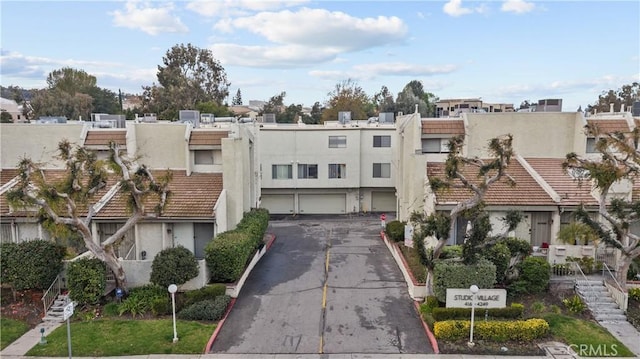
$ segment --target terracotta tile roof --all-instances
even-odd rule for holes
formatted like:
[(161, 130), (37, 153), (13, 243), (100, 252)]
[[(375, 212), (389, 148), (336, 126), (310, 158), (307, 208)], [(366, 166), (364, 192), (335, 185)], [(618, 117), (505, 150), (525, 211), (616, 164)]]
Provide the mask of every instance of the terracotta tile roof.
[[(222, 173), (193, 173), (189, 176), (186, 175), (186, 171), (173, 171), (173, 178), (169, 186), (171, 193), (167, 206), (162, 214), (161, 218), (169, 217), (186, 218), (214, 218), (213, 209), (219, 197), (222, 190)], [(129, 216), (126, 206), (126, 197), (123, 193), (119, 192), (102, 209), (96, 216), (98, 218), (125, 218)], [(147, 209), (151, 210), (155, 199), (150, 199), (147, 203)], [(157, 177), (163, 174), (163, 171), (153, 171), (153, 175)]]
[(200, 130), (193, 130), (190, 135), (189, 142), (189, 146), (221, 146), (221, 139), (228, 137), (228, 131), (222, 131)]
[(597, 201), (591, 194), (591, 181), (586, 181), (580, 182), (563, 171), (562, 166), (564, 159), (556, 158), (525, 158), (526, 162), (547, 182), (560, 197), (561, 199), (559, 204), (564, 205), (578, 205), (582, 204), (589, 205), (597, 205)]
[(422, 120), (422, 134), (441, 134), (454, 135), (465, 134), (464, 124), (463, 120)]
[[(495, 183), (488, 189), (484, 200), (487, 205), (528, 205), (533, 206), (552, 205), (556, 205), (555, 201), (548, 194), (536, 181), (517, 160), (513, 159), (507, 172), (513, 177), (516, 182), (516, 186), (512, 187), (508, 185), (505, 179)], [(444, 204), (457, 203), (471, 197), (472, 192), (464, 188), (459, 188), (454, 187), (436, 194), (436, 204)], [(444, 177), (444, 168), (445, 164), (441, 162), (431, 162), (427, 164), (427, 177)], [(463, 168), (463, 174), (472, 182), (479, 183), (476, 176), (478, 172), (477, 167), (468, 165)], [(460, 181), (454, 181), (459, 185)]]
[(591, 119), (587, 119), (588, 124), (596, 126), (600, 132), (604, 133), (621, 132), (629, 132), (630, 130), (629, 126), (626, 120), (605, 120), (601, 119), (599, 120)]
[(87, 133), (84, 144), (86, 146), (108, 146), (110, 142), (114, 142), (120, 145), (126, 145), (126, 129), (118, 130), (97, 130), (89, 130)]

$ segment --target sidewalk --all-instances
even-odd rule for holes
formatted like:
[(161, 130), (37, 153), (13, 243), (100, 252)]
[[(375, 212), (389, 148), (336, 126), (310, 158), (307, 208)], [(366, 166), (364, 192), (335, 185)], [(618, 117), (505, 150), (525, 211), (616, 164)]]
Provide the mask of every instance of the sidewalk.
[(29, 350), (40, 342), (41, 334), (40, 329), (42, 328), (46, 329), (44, 333), (45, 337), (57, 328), (65, 324), (66, 322), (59, 323), (47, 321), (39, 324), (12, 343), (0, 352), (0, 358), (22, 358)]

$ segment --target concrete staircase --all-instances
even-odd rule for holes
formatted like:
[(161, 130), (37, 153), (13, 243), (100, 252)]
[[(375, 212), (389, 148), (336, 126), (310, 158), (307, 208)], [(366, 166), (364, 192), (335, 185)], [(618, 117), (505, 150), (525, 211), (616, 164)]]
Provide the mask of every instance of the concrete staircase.
[(626, 322), (627, 318), (625, 314), (614, 301), (604, 284), (603, 280), (577, 280), (575, 286), (576, 291), (586, 304), (592, 313), (595, 319), (599, 322)]
[(42, 321), (49, 322), (57, 322), (59, 323), (64, 321), (63, 314), (64, 307), (70, 302), (70, 298), (69, 298), (68, 294), (60, 294), (55, 300), (53, 304), (47, 312)]

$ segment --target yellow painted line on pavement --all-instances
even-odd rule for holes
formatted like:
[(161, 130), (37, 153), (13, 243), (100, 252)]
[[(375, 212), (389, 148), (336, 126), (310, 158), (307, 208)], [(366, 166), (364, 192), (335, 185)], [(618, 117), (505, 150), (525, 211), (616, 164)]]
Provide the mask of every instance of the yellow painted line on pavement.
[[(326, 314), (326, 304), (328, 285), (328, 276), (330, 256), (330, 241), (332, 233), (332, 229), (330, 229), (329, 236), (329, 244), (327, 248), (325, 262), (325, 272), (323, 289), (322, 296), (322, 304), (321, 304), (323, 316), (322, 320), (324, 321), (324, 317)], [(324, 330), (322, 330), (320, 334), (320, 340), (318, 352), (319, 354), (323, 354), (323, 338)], [(324, 328), (324, 324), (322, 324), (322, 329)]]

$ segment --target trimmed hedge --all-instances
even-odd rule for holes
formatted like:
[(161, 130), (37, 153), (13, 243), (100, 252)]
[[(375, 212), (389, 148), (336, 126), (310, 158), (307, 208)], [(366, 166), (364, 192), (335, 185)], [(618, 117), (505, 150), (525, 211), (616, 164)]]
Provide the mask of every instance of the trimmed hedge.
[(71, 299), (81, 305), (92, 304), (97, 304), (104, 293), (106, 286), (106, 275), (107, 269), (105, 263), (96, 258), (83, 258), (76, 261), (70, 262), (67, 269), (67, 274), (69, 294)]
[(236, 231), (228, 231), (220, 234), (211, 242), (205, 247), (206, 259), (212, 282), (231, 283), (237, 281), (241, 276), (248, 261), (256, 249), (254, 240), (249, 234)]
[[(513, 340), (522, 341), (528, 341), (546, 336), (549, 332), (549, 325), (544, 319), (530, 319), (523, 321), (478, 321), (474, 323), (474, 337), (480, 340), (501, 341)], [(434, 323), (434, 333), (437, 339), (452, 340), (457, 340), (467, 338), (470, 331), (470, 321), (448, 320)]]
[(189, 250), (182, 246), (164, 249), (155, 256), (152, 265), (152, 269), (150, 277), (150, 282), (159, 285), (163, 287), (167, 287), (171, 284), (182, 285), (199, 274), (199, 268), (198, 263), (193, 253)]
[(475, 265), (466, 265), (460, 262), (444, 261), (437, 261), (434, 270), (434, 291), (436, 296), (440, 302), (446, 302), (446, 288), (468, 288), (474, 284), (481, 288), (493, 288), (496, 281), (496, 269), (495, 265), (485, 259), (480, 259)]
[(231, 283), (236, 281), (241, 277), (246, 265), (255, 251), (261, 248), (264, 244), (263, 238), (268, 226), (269, 214), (266, 209), (252, 209), (251, 211), (245, 212), (243, 218), (234, 230), (221, 233), (205, 246), (205, 259), (211, 275), (211, 282)]
[(222, 284), (211, 284), (196, 290), (188, 291), (184, 293), (185, 299), (185, 307), (198, 302), (206, 300), (211, 300), (219, 296), (225, 295), (226, 289), (226, 285)]
[(533, 257), (531, 256), (524, 259), (523, 262), (518, 265), (520, 275), (517, 281), (513, 283), (508, 288), (511, 295), (522, 293), (528, 293), (533, 294), (540, 293), (546, 290), (550, 281), (551, 266), (546, 259), (539, 257)]
[(185, 320), (199, 320), (216, 321), (222, 319), (231, 300), (231, 297), (227, 295), (223, 295), (211, 300), (206, 300), (198, 302), (184, 309), (178, 314), (178, 318)]
[(2, 264), (1, 279), (2, 283), (11, 284), (15, 290), (40, 289), (47, 289), (56, 277), (63, 270), (63, 260), (66, 250), (66, 248), (49, 241), (41, 240), (32, 240), (16, 244), (10, 243), (5, 243), (0, 246), (0, 255), (2, 258), (1, 266)]
[(386, 223), (385, 232), (390, 240), (395, 242), (399, 242), (404, 240), (404, 228), (406, 223), (396, 220)]
[[(488, 317), (498, 319), (496, 318), (514, 319), (523, 317), (524, 307), (522, 304), (514, 303), (510, 307), (483, 309), (477, 307), (475, 311), (476, 315), (480, 315), (484, 316), (486, 310), (488, 312)], [(445, 308), (439, 307), (431, 309), (431, 314), (436, 321), (442, 321), (458, 319), (465, 319), (470, 318), (471, 308)]]

